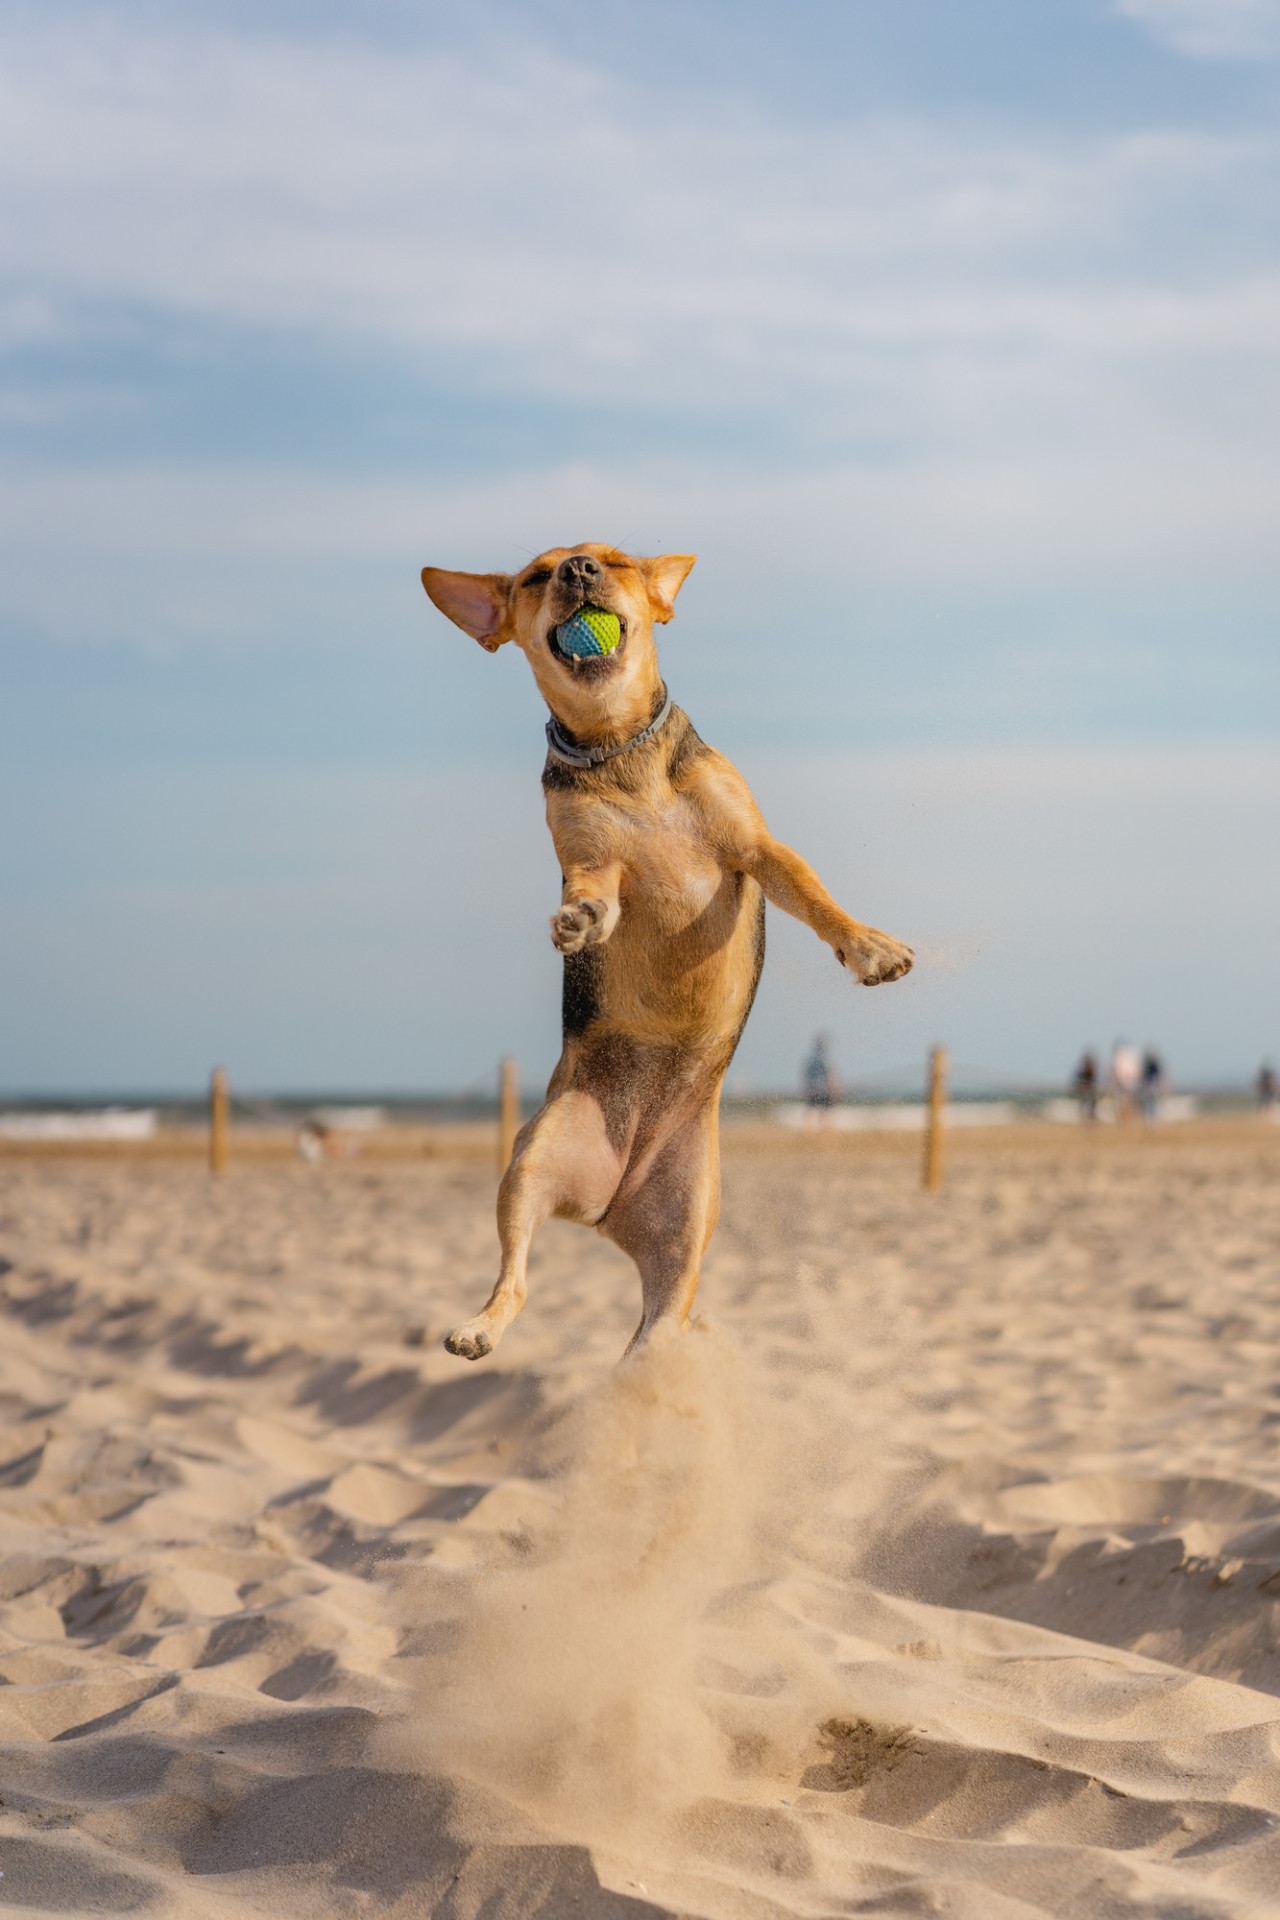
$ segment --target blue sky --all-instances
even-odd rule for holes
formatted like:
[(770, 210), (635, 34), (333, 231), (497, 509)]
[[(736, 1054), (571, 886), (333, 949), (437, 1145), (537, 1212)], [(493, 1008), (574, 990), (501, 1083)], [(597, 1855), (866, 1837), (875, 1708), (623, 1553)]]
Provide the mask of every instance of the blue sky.
[(557, 881), (537, 795), (541, 711), (521, 661), (482, 653), (430, 610), (416, 580), (422, 563), (507, 568), (552, 542), (594, 538), (701, 554), (662, 650), (675, 695), (753, 780), (777, 828), (817, 860), (846, 905), (918, 944), (922, 966), (902, 987), (859, 995), (810, 940), (774, 921), (771, 971), (738, 1065), (742, 1084), (786, 1085), (813, 1026), (826, 1025), (849, 1078), (914, 1060), (938, 1037), (969, 1062), (1023, 1076), (1061, 1072), (1083, 1043), (1157, 1039), (1185, 1079), (1244, 1073), (1280, 1044), (1274, 847), (1280, 822), (1280, 5), (1268, 0), (844, 0), (844, 4), (671, 5), (0, 7), (0, 805), (1, 1090), (193, 1086), (221, 1058), (244, 1087), (440, 1087), (477, 1083), (511, 1049), (537, 1078), (555, 1057), (557, 964), (544, 935)]

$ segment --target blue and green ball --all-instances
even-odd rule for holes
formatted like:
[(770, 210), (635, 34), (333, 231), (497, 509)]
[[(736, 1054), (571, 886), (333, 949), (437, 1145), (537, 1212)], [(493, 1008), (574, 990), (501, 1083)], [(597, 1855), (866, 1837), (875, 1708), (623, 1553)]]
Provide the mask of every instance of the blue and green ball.
[(613, 653), (619, 647), (621, 632), (619, 616), (611, 611), (585, 605), (556, 629), (556, 641), (562, 653), (577, 658), (597, 657)]

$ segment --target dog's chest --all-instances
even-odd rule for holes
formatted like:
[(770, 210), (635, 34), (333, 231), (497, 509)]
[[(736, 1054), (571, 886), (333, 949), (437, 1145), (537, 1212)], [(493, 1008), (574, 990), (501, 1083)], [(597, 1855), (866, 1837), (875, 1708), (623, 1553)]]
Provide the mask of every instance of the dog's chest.
[(682, 926), (704, 914), (723, 894), (726, 875), (707, 844), (696, 812), (682, 796), (674, 795), (662, 805), (624, 813), (620, 819), (623, 867), (628, 876), (633, 908), (648, 912), (667, 925)]

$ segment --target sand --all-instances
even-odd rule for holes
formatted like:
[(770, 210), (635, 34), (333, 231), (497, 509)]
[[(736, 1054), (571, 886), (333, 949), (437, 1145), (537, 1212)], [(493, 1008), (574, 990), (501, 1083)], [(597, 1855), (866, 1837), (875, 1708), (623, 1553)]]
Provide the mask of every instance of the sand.
[(631, 1268), (592, 1233), (553, 1224), (535, 1254), (530, 1305), (496, 1356), (471, 1368), (440, 1351), (439, 1336), (483, 1299), (493, 1269), (492, 1168), (475, 1153), (318, 1166), (240, 1162), (217, 1184), (193, 1161), (65, 1154), (0, 1159), (0, 1907), (38, 1914), (449, 1916), (451, 1920), (623, 1916), (1197, 1916), (1280, 1912), (1280, 1129), (1207, 1126), (1093, 1139), (1029, 1130), (956, 1145), (943, 1195), (920, 1195), (915, 1143), (744, 1136), (728, 1145), (724, 1212), (696, 1330), (615, 1369), (638, 1309)]

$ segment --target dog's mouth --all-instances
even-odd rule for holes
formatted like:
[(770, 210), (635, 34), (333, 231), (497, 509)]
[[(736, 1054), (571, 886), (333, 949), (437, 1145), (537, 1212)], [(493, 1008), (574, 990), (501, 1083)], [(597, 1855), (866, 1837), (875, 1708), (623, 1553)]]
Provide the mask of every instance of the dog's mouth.
[(561, 645), (558, 637), (560, 628), (573, 617), (571, 612), (550, 627), (547, 636), (547, 646), (554, 658), (575, 677), (585, 680), (594, 680), (605, 676), (614, 669), (625, 653), (627, 644), (628, 624), (625, 616), (618, 614), (619, 637), (616, 647), (609, 653), (579, 655), (567, 652)]

